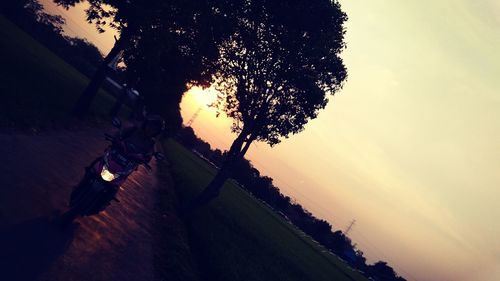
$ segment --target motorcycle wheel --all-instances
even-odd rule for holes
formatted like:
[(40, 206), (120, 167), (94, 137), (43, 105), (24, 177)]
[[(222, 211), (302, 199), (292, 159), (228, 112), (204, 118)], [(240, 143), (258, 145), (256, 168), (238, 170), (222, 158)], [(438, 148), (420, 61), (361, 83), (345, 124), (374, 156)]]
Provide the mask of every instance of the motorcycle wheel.
[(84, 215), (86, 210), (94, 203), (97, 198), (96, 194), (86, 185), (90, 181), (85, 181), (77, 186), (71, 195), (70, 202), (70, 206), (68, 210), (59, 216), (58, 220), (58, 224), (64, 227), (70, 225), (74, 220), (80, 216)]

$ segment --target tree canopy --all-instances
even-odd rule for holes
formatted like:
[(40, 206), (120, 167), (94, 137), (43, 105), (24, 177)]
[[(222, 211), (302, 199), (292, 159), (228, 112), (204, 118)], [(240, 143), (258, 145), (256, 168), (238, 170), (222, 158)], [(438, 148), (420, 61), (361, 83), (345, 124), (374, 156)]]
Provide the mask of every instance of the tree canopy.
[(212, 181), (195, 201), (194, 205), (206, 204), (217, 195), (225, 180), (230, 177), (238, 161), (242, 159), (253, 141), (261, 141), (273, 146), (280, 142), (282, 138), (286, 138), (303, 130), (308, 121), (317, 117), (319, 110), (325, 107), (328, 101), (328, 94), (333, 94), (341, 88), (348, 73), (339, 54), (344, 48), (344, 23), (347, 17), (338, 3), (329, 0), (295, 1), (247, 0), (238, 9), (235, 15), (236, 23), (234, 32), (219, 44), (219, 56), (214, 65), (213, 81), (220, 94), (214, 105), (221, 112), (233, 119), (232, 131), (239, 134), (228, 151), (225, 163)]
[(126, 74), (128, 82), (139, 90), (144, 97), (148, 110), (161, 113), (176, 125), (180, 126), (181, 121), (179, 106), (183, 94), (187, 89), (187, 84), (207, 86), (211, 76), (207, 62), (216, 58), (218, 54), (209, 27), (204, 21), (199, 18), (197, 20), (185, 21), (184, 26), (184, 32), (180, 32), (171, 26), (171, 21), (159, 22), (141, 30), (134, 40), (134, 43), (125, 48), (123, 57), (127, 68)]
[(300, 132), (308, 121), (316, 117), (319, 110), (325, 107), (328, 101), (327, 94), (333, 94), (341, 88), (347, 74), (345, 67), (339, 55), (344, 47), (343, 39), (344, 31), (343, 24), (347, 17), (341, 10), (339, 4), (326, 0), (309, 1), (248, 1), (240, 11), (236, 32), (219, 46), (220, 56), (216, 64), (214, 81), (220, 93), (216, 106), (234, 120), (232, 130), (248, 137), (246, 141), (264, 141), (272, 146), (280, 142), (280, 138)]
[[(212, 67), (207, 62), (213, 61), (219, 55), (216, 46), (218, 41), (229, 33), (234, 25), (231, 21), (233, 12), (241, 1), (219, 0), (196, 0), (192, 1), (170, 0), (125, 1), (109, 0), (88, 0), (89, 7), (86, 11), (88, 21), (95, 24), (99, 31), (104, 32), (106, 27), (116, 28), (122, 35), (104, 61), (104, 65), (124, 49), (124, 59), (127, 66), (127, 76), (129, 83), (140, 89), (141, 94), (145, 95), (147, 103), (152, 110), (165, 112), (160, 106), (165, 106), (167, 114), (177, 107), (181, 97), (186, 88), (187, 83), (206, 86), (210, 80)], [(88, 106), (105, 74), (105, 69), (100, 70), (96, 74), (76, 106), (76, 114), (83, 113)], [(59, 4), (67, 8), (84, 0), (54, 0)]]

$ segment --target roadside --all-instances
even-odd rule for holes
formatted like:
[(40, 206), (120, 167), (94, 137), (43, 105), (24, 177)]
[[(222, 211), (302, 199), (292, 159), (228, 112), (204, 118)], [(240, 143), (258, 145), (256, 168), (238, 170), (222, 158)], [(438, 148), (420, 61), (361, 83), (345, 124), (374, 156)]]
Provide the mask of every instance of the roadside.
[(184, 222), (179, 216), (178, 211), (179, 202), (170, 173), (169, 164), (166, 160), (161, 162), (157, 166), (157, 179), (160, 184), (157, 201), (156, 232), (155, 240), (157, 245), (154, 263), (156, 273), (160, 280), (169, 281), (191, 281), (204, 280), (200, 277), (196, 259), (193, 254), (188, 235), (188, 231)]

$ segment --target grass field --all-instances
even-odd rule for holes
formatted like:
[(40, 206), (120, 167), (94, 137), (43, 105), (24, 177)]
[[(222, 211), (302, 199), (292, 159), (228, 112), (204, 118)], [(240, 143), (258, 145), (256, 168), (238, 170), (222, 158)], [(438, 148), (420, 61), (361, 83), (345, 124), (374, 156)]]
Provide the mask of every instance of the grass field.
[[(219, 197), (209, 205), (198, 210), (188, 219), (192, 244), (199, 261), (200, 271), (207, 280), (302, 280), (313, 280), (317, 281), (326, 280), (367, 280), (362, 276), (351, 269), (335, 256), (331, 255), (294, 227), (280, 218), (274, 212), (247, 193), (229, 181), (224, 187)], [(215, 169), (200, 159), (191, 152), (173, 140), (164, 143), (164, 148), (180, 201), (185, 201), (190, 199), (206, 185), (215, 173)]]
[[(59, 123), (66, 118), (71, 107), (88, 82), (88, 78), (71, 66), (5, 18), (0, 14), (0, 128), (17, 128), (48, 127)], [(100, 91), (91, 110), (91, 116), (95, 119), (105, 116), (113, 101), (112, 97)]]

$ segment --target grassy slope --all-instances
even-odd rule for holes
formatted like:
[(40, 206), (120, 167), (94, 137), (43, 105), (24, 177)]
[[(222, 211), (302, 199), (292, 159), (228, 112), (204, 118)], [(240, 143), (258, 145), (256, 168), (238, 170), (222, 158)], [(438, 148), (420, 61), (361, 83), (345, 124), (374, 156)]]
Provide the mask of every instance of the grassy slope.
[[(195, 212), (189, 223), (194, 248), (197, 253), (201, 270), (211, 280), (338, 280), (367, 280), (363, 277), (349, 268), (336, 257), (326, 252), (293, 226), (285, 222), (267, 207), (229, 181), (225, 186), (220, 196), (210, 205)], [(165, 143), (164, 148), (167, 158), (171, 165), (171, 169), (179, 196), (181, 201), (186, 201), (205, 186), (214, 174), (215, 170), (182, 146), (174, 141), (170, 140)]]
[[(5, 18), (0, 15), (0, 95), (1, 99), (0, 106), (0, 127), (41, 127), (59, 123), (66, 117), (73, 104), (88, 82), (88, 78), (82, 74)], [(90, 114), (97, 118), (105, 115), (113, 100), (110, 96), (100, 90)]]

